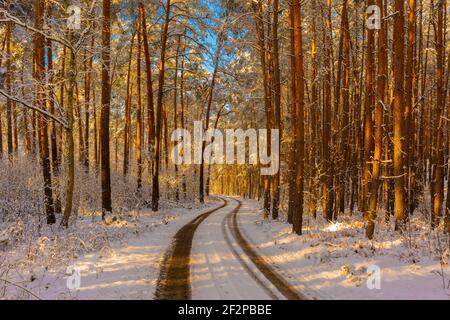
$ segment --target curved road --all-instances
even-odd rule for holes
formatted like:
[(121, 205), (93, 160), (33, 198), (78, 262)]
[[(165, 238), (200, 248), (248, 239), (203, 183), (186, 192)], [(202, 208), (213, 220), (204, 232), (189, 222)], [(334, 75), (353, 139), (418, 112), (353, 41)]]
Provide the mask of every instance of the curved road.
[(217, 208), (200, 215), (180, 229), (175, 236), (172, 244), (167, 251), (162, 264), (154, 299), (261, 299), (279, 299), (302, 300), (307, 298), (296, 290), (262, 257), (258, 253), (245, 237), (239, 227), (237, 216), (241, 207), (241, 201), (234, 199), (230, 201), (222, 199), (224, 203)]

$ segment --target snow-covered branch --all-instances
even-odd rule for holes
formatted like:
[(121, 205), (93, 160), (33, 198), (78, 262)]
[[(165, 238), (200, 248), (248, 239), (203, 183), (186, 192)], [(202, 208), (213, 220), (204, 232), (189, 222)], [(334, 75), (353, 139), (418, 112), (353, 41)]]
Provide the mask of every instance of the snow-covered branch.
[(56, 117), (52, 114), (33, 105), (27, 102), (16, 97), (14, 97), (2, 90), (0, 90), (0, 94), (2, 95), (8, 99), (12, 100), (22, 105), (39, 113), (55, 121), (60, 124), (66, 129), (68, 129), (68, 124), (63, 120)]

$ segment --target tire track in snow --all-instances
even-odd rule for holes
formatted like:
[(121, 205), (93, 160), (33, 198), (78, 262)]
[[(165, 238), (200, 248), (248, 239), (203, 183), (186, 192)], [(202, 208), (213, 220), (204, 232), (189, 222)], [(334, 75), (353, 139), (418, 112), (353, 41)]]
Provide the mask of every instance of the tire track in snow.
[(185, 225), (177, 232), (171, 245), (166, 252), (164, 259), (162, 263), (155, 293), (155, 300), (186, 300), (191, 298), (190, 270), (191, 252), (193, 237), (195, 232), (200, 224), (210, 215), (228, 205), (228, 201), (221, 198), (223, 204), (216, 208), (200, 215)]
[[(238, 226), (237, 215), (242, 204), (240, 200), (235, 199), (239, 204), (237, 208), (227, 216), (226, 220), (230, 229), (238, 244), (258, 269), (288, 300), (307, 300), (309, 299), (296, 290), (273, 268), (265, 261), (265, 259), (256, 252), (251, 244), (246, 240)], [(246, 269), (249, 273), (253, 273), (252, 277), (257, 278), (255, 274), (254, 274), (247, 265)], [(259, 280), (256, 280), (267, 290), (271, 290)], [(244, 263), (242, 259), (238, 259)], [(232, 246), (230, 242), (227, 243)]]
[(232, 213), (228, 214), (223, 221), (222, 226), (222, 231), (225, 239), (232, 252), (235, 257), (240, 263), (248, 273), (263, 289), (273, 300), (279, 300), (276, 294), (272, 292), (272, 290), (266, 286), (266, 284), (259, 278), (256, 275), (250, 268), (249, 266), (239, 254), (234, 247), (227, 233), (226, 228), (226, 224), (231, 231), (232, 229), (232, 224), (231, 220), (233, 214), (237, 213), (242, 205), (240, 201), (236, 200), (239, 203)]

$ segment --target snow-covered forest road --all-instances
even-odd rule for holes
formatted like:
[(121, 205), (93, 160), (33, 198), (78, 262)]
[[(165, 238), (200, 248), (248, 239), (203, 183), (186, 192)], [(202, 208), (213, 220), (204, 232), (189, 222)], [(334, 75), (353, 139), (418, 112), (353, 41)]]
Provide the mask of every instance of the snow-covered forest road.
[[(264, 220), (260, 201), (214, 195), (205, 205), (172, 207), (155, 214), (147, 210), (136, 212), (136, 222), (119, 220), (109, 225), (100, 222), (92, 223), (90, 216), (79, 220), (79, 224), (72, 230), (73, 238), (83, 240), (83, 249), (71, 249), (72, 255), (61, 260), (45, 258), (73, 245), (56, 242), (55, 246), (43, 237), (40, 241), (39, 258), (27, 268), (8, 271), (9, 282), (22, 284), (32, 295), (17, 287), (8, 286), (3, 296), (10, 298), (31, 299), (124, 299), (226, 299), (233, 300), (256, 299), (266, 300), (277, 299), (449, 299), (447, 286), (449, 267), (440, 265), (438, 256), (430, 255), (430, 248), (422, 229), (415, 230), (408, 239), (400, 238), (390, 226), (379, 229), (380, 238), (373, 241), (363, 240), (361, 222), (342, 218), (332, 224), (321, 217), (305, 219), (305, 231), (301, 239), (292, 232), (292, 227), (283, 220)], [(67, 286), (71, 277), (67, 270), (68, 265), (77, 269), (80, 277), (79, 287), (74, 289)], [(20, 265), (22, 252), (31, 250), (24, 245), (9, 254), (10, 265)], [(370, 287), (374, 265), (380, 269), (378, 288)], [(52, 230), (46, 230), (49, 238), (52, 234)], [(105, 240), (100, 244), (99, 237)]]
[(184, 226), (176, 235), (173, 243), (166, 254), (162, 267), (155, 296), (159, 299), (271, 299), (307, 299), (302, 294), (298, 292), (261, 257), (247, 240), (240, 230), (237, 220), (237, 216), (242, 206), (242, 201), (235, 199), (228, 199), (222, 198), (224, 204), (213, 210), (199, 216)]

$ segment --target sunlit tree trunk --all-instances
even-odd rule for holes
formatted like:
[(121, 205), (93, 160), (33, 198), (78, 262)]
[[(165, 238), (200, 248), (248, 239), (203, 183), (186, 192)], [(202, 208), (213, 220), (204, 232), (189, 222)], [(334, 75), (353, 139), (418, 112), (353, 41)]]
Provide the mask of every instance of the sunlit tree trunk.
[[(179, 59), (181, 43), (181, 35), (179, 35), (177, 39), (177, 45), (176, 50), (174, 80), (174, 92), (173, 96), (174, 98), (173, 103), (173, 107), (174, 117), (173, 119), (175, 131), (178, 127), (178, 89)], [(179, 186), (178, 182), (176, 182), (175, 199), (179, 201)], [(178, 168), (177, 164), (174, 164), (175, 175), (175, 179), (178, 180)], [(209, 196), (209, 184), (207, 184), (208, 187), (206, 191), (207, 196)], [(209, 179), (209, 174), (208, 176), (208, 181)]]
[[(58, 179), (59, 177), (60, 165), (58, 153), (59, 153), (57, 139), (57, 131), (56, 122), (53, 120), (49, 122), (50, 126), (51, 154), (51, 160), (54, 180), (53, 181), (54, 186), (55, 202), (55, 213), (62, 213), (60, 188)], [(46, 44), (47, 48), (46, 49), (47, 56), (46, 58), (47, 62), (48, 82), (48, 92), (50, 99), (48, 100), (49, 112), (57, 117), (55, 110), (55, 105), (53, 95), (53, 88), (54, 82), (53, 71), (53, 54), (52, 43), (50, 39), (47, 39)], [(49, 2), (47, 2), (47, 14), (48, 20), (52, 15), (52, 4)], [(51, 28), (51, 26), (49, 25), (46, 27)], [(46, 22), (50, 24), (50, 21)]]
[(137, 93), (136, 102), (137, 100), (136, 109), (136, 135), (135, 139), (136, 151), (137, 173), (137, 193), (140, 194), (142, 186), (142, 170), (143, 166), (142, 157), (143, 124), (142, 117), (142, 109), (141, 86), (141, 46), (142, 48), (141, 37), (140, 22), (138, 19), (137, 26), (137, 44), (136, 75), (136, 83)]
[(413, 137), (414, 129), (413, 112), (414, 102), (415, 104), (413, 93), (414, 76), (415, 54), (415, 27), (416, 19), (415, 15), (416, 7), (416, 0), (408, 0), (409, 7), (408, 18), (408, 27), (407, 46), (405, 70), (405, 134), (406, 138), (404, 143), (406, 152), (405, 161), (409, 179), (405, 181), (407, 188), (407, 208), (412, 213), (414, 208), (413, 193), (414, 189), (412, 187), (413, 181), (411, 180), (414, 176), (412, 170), (411, 165), (414, 160), (413, 155)]
[(139, 1), (138, 6), (138, 10), (141, 29), (141, 33), (143, 42), (145, 62), (146, 81), (147, 99), (147, 133), (148, 139), (149, 163), (149, 171), (153, 170), (152, 169), (150, 158), (154, 156), (155, 126), (155, 118), (154, 99), (152, 81), (151, 61), (150, 58), (147, 30), (146, 16), (145, 9), (141, 1)]
[[(272, 100), (271, 97), (270, 82), (269, 78), (270, 70), (269, 64), (266, 58), (267, 54), (266, 45), (264, 21), (263, 12), (262, 1), (253, 2), (253, 9), (255, 13), (255, 21), (258, 44), (259, 53), (260, 55), (261, 71), (263, 77), (264, 95), (264, 100), (266, 119), (266, 128), (270, 133), (271, 125)], [(270, 210), (270, 178), (267, 176), (263, 177), (264, 183), (264, 217), (266, 220), (269, 216)], [(270, 142), (270, 136), (266, 139)], [(266, 150), (270, 150), (269, 145)]]
[[(293, 217), (295, 210), (295, 203), (297, 194), (296, 189), (296, 181), (295, 177), (297, 157), (296, 150), (296, 141), (295, 136), (291, 138), (291, 142), (289, 148), (289, 159), (288, 180), (289, 184), (288, 205), (288, 223), (293, 224)], [(291, 59), (291, 75), (290, 79), (291, 93), (291, 130), (295, 135), (296, 115), (296, 86), (295, 65), (295, 48), (294, 43), (295, 39), (294, 34), (294, 13), (293, 6), (292, 4), (289, 12), (290, 22), (290, 26), (291, 28), (290, 33), (291, 37), (290, 41)], [(313, 47), (311, 51), (314, 57), (315, 52), (314, 43), (313, 39)], [(314, 68), (315, 64), (312, 62)], [(314, 61), (314, 58), (311, 59)], [(259, 191), (258, 194), (259, 197)]]
[[(65, 149), (67, 165), (67, 176), (66, 199), (63, 218), (60, 225), (67, 227), (69, 222), (69, 219), (72, 213), (74, 188), (75, 182), (75, 149), (73, 131), (74, 133), (74, 90), (76, 79), (76, 59), (73, 50), (69, 48), (68, 50), (67, 95), (67, 104), (66, 113), (68, 127), (65, 132), (66, 136)], [(67, 35), (69, 43), (72, 43), (73, 35), (71, 30), (68, 30)], [(67, 8), (67, 0), (65, 5)]]
[(404, 122), (405, 107), (404, 100), (404, 0), (395, 0), (395, 11), (398, 13), (394, 16), (393, 43), (393, 51), (394, 49), (393, 60), (394, 75), (393, 84), (393, 94), (394, 132), (394, 156), (393, 160), (394, 166), (395, 207), (396, 227), (397, 230), (404, 230), (407, 216), (405, 204), (405, 191), (404, 184), (406, 174), (404, 168), (404, 141), (405, 137)]
[(326, 48), (326, 58), (327, 62), (324, 89), (324, 96), (322, 128), (323, 129), (322, 138), (322, 185), (323, 207), (323, 214), (326, 219), (330, 221), (333, 219), (333, 208), (334, 196), (332, 170), (331, 156), (330, 152), (332, 112), (332, 79), (333, 75), (332, 66), (332, 37), (331, 14), (331, 1), (328, 0), (328, 10), (326, 24), (326, 33), (324, 33), (324, 42), (327, 43)]
[[(372, 240), (374, 232), (375, 222), (377, 215), (377, 209), (379, 190), (381, 183), (380, 177), (383, 142), (383, 119), (384, 115), (383, 110), (386, 103), (387, 81), (387, 41), (385, 25), (382, 13), (381, 27), (378, 32), (378, 63), (377, 86), (377, 94), (375, 108), (375, 132), (374, 154), (372, 168), (372, 172), (370, 190), (371, 188), (368, 211), (366, 214), (366, 237)], [(383, 0), (377, 0), (377, 5), (381, 8), (383, 8)]]
[(127, 80), (126, 96), (125, 105), (125, 117), (124, 140), (124, 148), (123, 155), (124, 153), (123, 168), (123, 174), (125, 178), (128, 174), (129, 166), (130, 139), (131, 123), (131, 113), (132, 97), (131, 74), (131, 67), (132, 57), (134, 42), (135, 35), (134, 33), (131, 40), (128, 65)]
[[(85, 115), (84, 144), (85, 142), (84, 149), (85, 156), (84, 159), (84, 165), (86, 172), (89, 172), (90, 160), (90, 116), (91, 94), (92, 67), (93, 61), (93, 54), (87, 53), (87, 50), (86, 53), (90, 55), (85, 62), (85, 80), (84, 78), (85, 84), (84, 90), (85, 98)], [(90, 46), (91, 50), (94, 48), (94, 37), (93, 35)]]
[(158, 91), (157, 98), (156, 123), (154, 155), (152, 173), (152, 211), (156, 212), (159, 208), (159, 200), (160, 196), (159, 179), (160, 160), (161, 140), (162, 112), (164, 92), (166, 48), (167, 44), (168, 31), (170, 20), (171, 0), (167, 0), (165, 10), (165, 18), (164, 25), (161, 37), (161, 51), (159, 71)]
[[(273, 18), (272, 25), (273, 31), (272, 35), (273, 49), (273, 62), (274, 104), (274, 122), (273, 129), (276, 129), (280, 130), (279, 140), (278, 143), (280, 144), (282, 139), (281, 130), (281, 100), (280, 65), (279, 49), (278, 28), (279, 4), (279, 0), (273, 0)], [(280, 191), (280, 170), (278, 170), (273, 179), (273, 186), (272, 209), (272, 218), (277, 220), (279, 213)]]
[(443, 35), (444, 31), (444, 1), (437, 1), (437, 25), (435, 29), (436, 69), (436, 103), (434, 113), (435, 111), (434, 152), (433, 162), (434, 166), (433, 181), (433, 215), (431, 221), (431, 226), (436, 227), (439, 223), (442, 212), (444, 177), (444, 153), (443, 130), (443, 111), (445, 108), (445, 98), (444, 75), (445, 52)]

